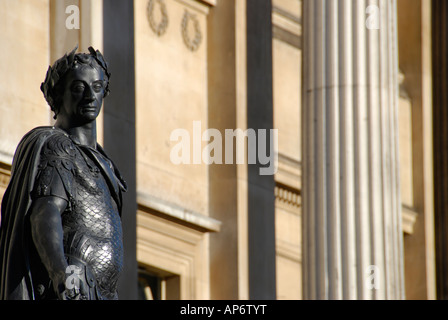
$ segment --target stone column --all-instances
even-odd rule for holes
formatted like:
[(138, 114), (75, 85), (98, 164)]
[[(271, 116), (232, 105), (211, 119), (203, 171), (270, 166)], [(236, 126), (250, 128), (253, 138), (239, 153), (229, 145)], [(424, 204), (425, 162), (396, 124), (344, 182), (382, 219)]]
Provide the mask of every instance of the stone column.
[(404, 299), (403, 268), (403, 243), (401, 225), (401, 206), (399, 180), (397, 113), (398, 93), (398, 63), (396, 17), (396, 0), (369, 1), (365, 0), (303, 0), (304, 61), (303, 146), (303, 292), (305, 299)]
[[(222, 222), (223, 227), (219, 232), (210, 235), (210, 256), (211, 299), (246, 299), (263, 300), (276, 298), (275, 267), (275, 216), (274, 175), (260, 175), (261, 163), (249, 165), (246, 161), (246, 165), (229, 164), (223, 165), (209, 165), (210, 201), (210, 216)], [(219, 0), (216, 6), (210, 11), (208, 31), (208, 79), (209, 83), (208, 102), (208, 127), (217, 129), (223, 133), (227, 129), (256, 129), (273, 129), (272, 64), (272, 47), (271, 0)], [(270, 147), (270, 136), (266, 135), (266, 145)]]

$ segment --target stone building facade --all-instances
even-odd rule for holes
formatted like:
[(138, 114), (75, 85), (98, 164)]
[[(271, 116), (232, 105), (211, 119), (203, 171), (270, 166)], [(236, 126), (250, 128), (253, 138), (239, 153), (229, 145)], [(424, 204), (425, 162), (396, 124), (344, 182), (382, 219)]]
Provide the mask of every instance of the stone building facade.
[(0, 0), (0, 196), (7, 186), (13, 154), (21, 136), (36, 126), (53, 124), (52, 116), (39, 88), (49, 64), (78, 45), (84, 53), (90, 45), (103, 52), (111, 68), (111, 94), (106, 100), (99, 121), (99, 140), (120, 168), (130, 187), (124, 199), (125, 272), (120, 285), (122, 299), (445, 299), (448, 286), (446, 237), (448, 144), (445, 82), (448, 77), (446, 55), (448, 6), (440, 0), (25, 0)]

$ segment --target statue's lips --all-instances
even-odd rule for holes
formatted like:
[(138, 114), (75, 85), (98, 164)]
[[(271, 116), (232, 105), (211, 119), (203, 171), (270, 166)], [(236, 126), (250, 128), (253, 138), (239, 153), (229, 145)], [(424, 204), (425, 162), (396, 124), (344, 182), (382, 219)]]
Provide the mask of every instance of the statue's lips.
[(82, 107), (81, 105), (81, 110), (84, 112), (95, 112), (97, 108), (95, 106), (91, 105), (83, 105)]

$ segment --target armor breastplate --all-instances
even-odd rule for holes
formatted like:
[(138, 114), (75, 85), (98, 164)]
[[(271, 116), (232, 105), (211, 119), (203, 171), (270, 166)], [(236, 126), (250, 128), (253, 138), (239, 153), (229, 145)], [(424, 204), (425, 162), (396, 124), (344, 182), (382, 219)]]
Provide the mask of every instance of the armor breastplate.
[[(73, 256), (85, 262), (91, 269), (95, 277), (101, 299), (117, 299), (117, 282), (123, 266), (123, 250), (121, 221), (116, 204), (100, 169), (80, 148), (76, 148), (78, 152), (75, 158), (73, 179), (71, 183), (71, 197), (69, 206), (62, 216), (62, 222), (64, 233), (64, 254)], [(98, 155), (99, 161), (105, 161), (106, 165), (110, 165), (105, 158)]]

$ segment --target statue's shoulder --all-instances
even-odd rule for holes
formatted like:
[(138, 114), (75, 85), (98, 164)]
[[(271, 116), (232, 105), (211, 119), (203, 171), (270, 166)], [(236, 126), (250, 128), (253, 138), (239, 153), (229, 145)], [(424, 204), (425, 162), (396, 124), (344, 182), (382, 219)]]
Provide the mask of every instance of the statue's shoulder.
[(28, 169), (37, 165), (39, 169), (43, 169), (48, 165), (67, 164), (67, 167), (73, 167), (70, 165), (76, 156), (76, 150), (73, 142), (67, 134), (63, 130), (52, 127), (36, 127), (24, 135), (17, 147), (14, 155), (11, 172), (15, 174), (17, 172), (26, 172)]
[(46, 132), (47, 136), (42, 149), (41, 154), (47, 156), (51, 157), (72, 158), (76, 156), (76, 147), (72, 139), (70, 139), (69, 135), (62, 130), (57, 128), (51, 128), (51, 132)]
[(69, 158), (75, 156), (76, 152), (76, 148), (74, 143), (66, 132), (61, 129), (53, 127), (37, 127), (32, 130), (23, 138), (22, 143), (35, 143), (41, 150), (40, 155), (46, 157), (58, 157)]

